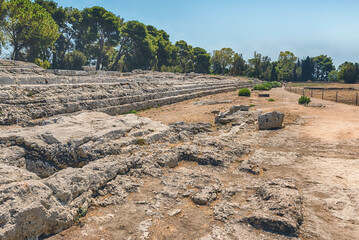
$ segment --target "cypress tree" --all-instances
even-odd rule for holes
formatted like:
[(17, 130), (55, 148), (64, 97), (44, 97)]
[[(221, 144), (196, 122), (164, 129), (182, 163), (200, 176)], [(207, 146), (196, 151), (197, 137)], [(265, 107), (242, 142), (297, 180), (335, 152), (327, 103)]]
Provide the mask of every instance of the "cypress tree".
[(302, 60), (302, 69), (301, 80), (304, 81), (312, 80), (313, 78), (314, 68), (313, 63), (310, 57), (308, 56), (306, 59)]
[(270, 76), (270, 80), (271, 82), (278, 81), (278, 76), (276, 68), (276, 63), (274, 63), (273, 62)]

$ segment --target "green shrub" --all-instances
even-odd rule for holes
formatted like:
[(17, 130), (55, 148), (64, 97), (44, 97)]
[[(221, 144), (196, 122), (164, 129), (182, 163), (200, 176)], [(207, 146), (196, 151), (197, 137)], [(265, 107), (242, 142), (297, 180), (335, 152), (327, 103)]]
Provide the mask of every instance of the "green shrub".
[(268, 83), (271, 87), (272, 88), (276, 88), (276, 84), (273, 82), (268, 82)]
[(266, 84), (258, 84), (254, 86), (254, 90), (266, 90), (266, 91), (271, 89), (271, 88), (270, 84), (264, 85)]
[(36, 58), (34, 63), (39, 66), (41, 67), (42, 63), (42, 60), (38, 58)]
[(298, 101), (299, 104), (307, 104), (311, 102), (311, 99), (309, 97), (305, 96), (301, 96)]
[(163, 65), (160, 70), (162, 72), (167, 72), (182, 73), (183, 71), (183, 69), (181, 67), (177, 66), (167, 66)]
[(246, 88), (243, 88), (239, 90), (238, 95), (239, 96), (245, 96), (250, 97), (251, 93), (251, 91), (250, 90)]
[(31, 90), (26, 94), (28, 98), (29, 97), (32, 97), (40, 92), (35, 90)]
[(44, 61), (38, 58), (35, 59), (35, 64), (45, 69), (46, 69), (50, 68), (51, 64), (46, 60)]
[(267, 101), (272, 102), (277, 101), (274, 99), (270, 99)]
[(85, 207), (80, 207), (78, 210), (77, 214), (75, 216), (75, 222), (77, 222), (77, 224), (80, 220), (80, 218), (82, 218), (86, 216), (88, 211), (87, 212), (87, 208)]
[(283, 85), (280, 83), (275, 81), (273, 82), (268, 82), (271, 86), (273, 88), (281, 87)]
[(45, 69), (47, 69), (51, 67), (50, 61), (49, 63), (46, 59), (43, 63), (42, 67)]
[(74, 50), (75, 51), (66, 54), (64, 58), (64, 64), (66, 69), (75, 70), (81, 70), (83, 65), (85, 65), (87, 60), (86, 56), (82, 52)]
[(255, 107), (257, 105), (252, 104), (250, 105), (248, 106), (250, 107)]
[(125, 113), (120, 114), (122, 115), (135, 114), (139, 113), (135, 110), (131, 110), (132, 111)]
[(264, 86), (268, 88), (269, 91), (272, 87), (271, 83), (267, 83), (269, 82), (262, 84)]

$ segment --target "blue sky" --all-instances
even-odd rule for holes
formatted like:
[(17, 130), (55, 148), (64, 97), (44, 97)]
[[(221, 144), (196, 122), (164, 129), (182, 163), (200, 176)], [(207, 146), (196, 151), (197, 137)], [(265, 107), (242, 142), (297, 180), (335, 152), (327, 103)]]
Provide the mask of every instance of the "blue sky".
[(314, 56), (325, 54), (332, 57), (336, 66), (347, 60), (359, 63), (359, 1), (349, 0), (271, 0), (249, 0), (245, 1), (237, 0), (183, 0), (179, 1), (167, 0), (87, 0), (54, 0), (62, 6), (71, 6), (81, 9), (85, 7), (101, 6), (122, 17), (126, 20), (138, 20), (148, 25), (153, 25), (159, 29), (163, 29), (170, 34), (172, 42), (184, 40), (193, 46), (203, 47), (209, 52), (225, 47), (230, 47), (235, 51), (243, 54), (246, 59), (251, 58), (254, 51), (270, 56), (273, 61), (277, 59), (280, 51), (291, 50), (297, 57)]

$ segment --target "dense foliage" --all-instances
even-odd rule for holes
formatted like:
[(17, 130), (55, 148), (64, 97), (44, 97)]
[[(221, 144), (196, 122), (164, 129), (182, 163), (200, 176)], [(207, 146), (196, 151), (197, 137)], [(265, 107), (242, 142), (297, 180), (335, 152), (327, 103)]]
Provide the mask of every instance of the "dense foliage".
[(301, 96), (298, 101), (299, 104), (308, 104), (312, 101), (311, 100), (309, 97), (305, 96)]
[[(128, 21), (101, 7), (93, 7), (80, 10), (69, 7), (62, 8), (55, 2), (51, 0), (0, 0), (0, 54), (4, 46), (11, 50), (11, 59), (35, 62), (40, 65), (46, 62), (44, 67), (48, 67), (48, 61), (51, 68), (68, 69), (80, 69), (84, 66), (93, 66), (96, 70), (131, 71), (135, 69), (189, 73), (190, 72), (250, 77), (272, 82), (281, 81), (291, 82), (296, 81), (344, 81), (349, 84), (358, 80), (359, 72), (358, 64), (345, 62), (336, 70), (331, 58), (324, 55), (300, 59), (289, 51), (280, 52), (278, 59), (274, 61), (269, 57), (256, 52), (251, 59), (245, 60), (241, 54), (228, 47), (208, 53), (205, 49), (192, 46), (182, 39), (173, 44), (168, 33), (153, 26), (136, 21)], [(271, 86), (256, 86), (261, 89), (267, 89)]]
[(354, 64), (350, 62), (346, 62), (339, 66), (339, 70), (338, 77), (344, 81), (346, 83), (354, 83), (359, 80), (359, 64), (357, 63)]
[(59, 38), (58, 30), (58, 26), (48, 12), (38, 4), (34, 3), (29, 0), (10, 0), (4, 3), (4, 19), (1, 26), (2, 33), (13, 49), (12, 58), (16, 60), (26, 60), (33, 61), (38, 57), (44, 58), (44, 50), (54, 44), (54, 42)]
[(251, 91), (250, 90), (246, 88), (243, 88), (239, 90), (238, 94), (239, 96), (243, 96), (250, 97), (251, 95)]
[(272, 88), (270, 84), (257, 84), (254, 86), (254, 90), (261, 90), (268, 91)]

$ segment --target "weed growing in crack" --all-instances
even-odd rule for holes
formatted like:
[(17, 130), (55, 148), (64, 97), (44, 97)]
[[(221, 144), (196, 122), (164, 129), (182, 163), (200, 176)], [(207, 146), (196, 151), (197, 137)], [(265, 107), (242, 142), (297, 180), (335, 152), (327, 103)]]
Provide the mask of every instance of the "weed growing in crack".
[(136, 145), (141, 145), (142, 146), (146, 145), (146, 140), (144, 139), (136, 139)]

